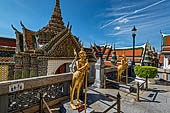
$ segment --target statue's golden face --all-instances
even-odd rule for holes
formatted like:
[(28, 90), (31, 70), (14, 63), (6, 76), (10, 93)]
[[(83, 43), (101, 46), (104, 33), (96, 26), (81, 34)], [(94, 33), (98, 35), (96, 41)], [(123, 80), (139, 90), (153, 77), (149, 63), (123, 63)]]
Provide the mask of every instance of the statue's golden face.
[(86, 52), (82, 51), (80, 51), (79, 54), (80, 59), (84, 59), (82, 60), (86, 59), (86, 55), (87, 57)]

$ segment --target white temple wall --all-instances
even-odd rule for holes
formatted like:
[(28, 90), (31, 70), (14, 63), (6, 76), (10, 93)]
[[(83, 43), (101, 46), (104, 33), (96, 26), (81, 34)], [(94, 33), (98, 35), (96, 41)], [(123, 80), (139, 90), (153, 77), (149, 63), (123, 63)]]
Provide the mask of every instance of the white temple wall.
[(170, 61), (167, 60), (170, 58), (170, 55), (165, 55), (164, 58), (164, 67), (162, 68), (166, 69), (170, 69)]
[(55, 74), (56, 70), (63, 64), (68, 63), (72, 63), (72, 60), (68, 59), (70, 60), (48, 60), (48, 64), (47, 75)]

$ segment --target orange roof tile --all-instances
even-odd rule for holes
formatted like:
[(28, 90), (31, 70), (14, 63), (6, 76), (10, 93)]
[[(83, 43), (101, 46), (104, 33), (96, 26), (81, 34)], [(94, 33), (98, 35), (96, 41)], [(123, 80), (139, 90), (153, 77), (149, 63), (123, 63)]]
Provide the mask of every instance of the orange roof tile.
[(0, 48), (0, 51), (15, 51), (15, 48)]
[(113, 64), (110, 62), (104, 62), (104, 65), (107, 65), (111, 66)]
[(0, 57), (0, 61), (12, 61), (12, 58), (8, 57)]
[(170, 51), (170, 47), (167, 47), (162, 50), (164, 51)]
[(164, 55), (160, 55), (160, 58), (164, 58)]
[(170, 36), (166, 36), (165, 43), (165, 45), (170, 45)]
[(109, 50), (110, 49), (106, 49), (104, 53), (105, 54), (107, 54)]
[[(133, 50), (116, 50), (116, 54), (119, 56), (122, 56), (124, 54), (127, 56), (133, 56)], [(142, 49), (136, 49), (135, 52), (135, 56), (141, 56), (143, 51)]]

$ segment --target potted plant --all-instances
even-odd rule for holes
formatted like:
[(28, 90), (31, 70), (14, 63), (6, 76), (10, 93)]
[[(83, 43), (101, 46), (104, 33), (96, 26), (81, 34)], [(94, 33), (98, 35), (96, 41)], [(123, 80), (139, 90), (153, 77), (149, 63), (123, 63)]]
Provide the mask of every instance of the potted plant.
[(156, 67), (148, 66), (135, 66), (134, 71), (137, 76), (144, 78), (146, 78), (146, 90), (148, 87), (148, 78), (155, 78), (156, 77), (158, 72)]

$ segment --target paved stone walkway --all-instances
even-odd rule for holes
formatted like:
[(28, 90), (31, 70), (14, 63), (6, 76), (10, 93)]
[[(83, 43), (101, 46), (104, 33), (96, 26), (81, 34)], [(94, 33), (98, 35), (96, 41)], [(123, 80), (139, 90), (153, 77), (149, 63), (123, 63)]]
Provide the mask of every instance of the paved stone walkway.
[[(116, 98), (117, 93), (119, 92), (122, 98), (121, 99), (121, 112), (124, 113), (170, 113), (170, 86), (158, 85), (149, 85), (149, 91), (141, 91), (140, 94), (140, 102), (136, 102), (135, 100), (136, 98), (135, 94), (128, 94), (115, 89), (106, 89), (90, 88), (88, 91), (88, 105), (94, 109), (95, 111), (95, 113), (102, 113), (104, 112), (112, 106), (114, 106), (106, 113), (116, 113), (117, 109), (116, 111), (117, 105), (115, 104), (116, 102), (117, 101), (113, 99)], [(110, 97), (111, 99), (107, 98)], [(105, 97), (104, 95), (105, 93)]]
[[(95, 110), (95, 113), (104, 113), (102, 112), (111, 113), (117, 113), (117, 110), (116, 97), (118, 93), (119, 92), (121, 96), (121, 113), (170, 113), (170, 84), (169, 86), (165, 86), (165, 84), (161, 84), (163, 85), (149, 85), (149, 90), (147, 91), (140, 91), (140, 102), (136, 102), (136, 94), (134, 93), (130, 93), (130, 94), (122, 92), (122, 91), (111, 88), (103, 89), (94, 88), (92, 87), (88, 88), (87, 103), (87, 105)], [(57, 109), (55, 113), (60, 113)]]

